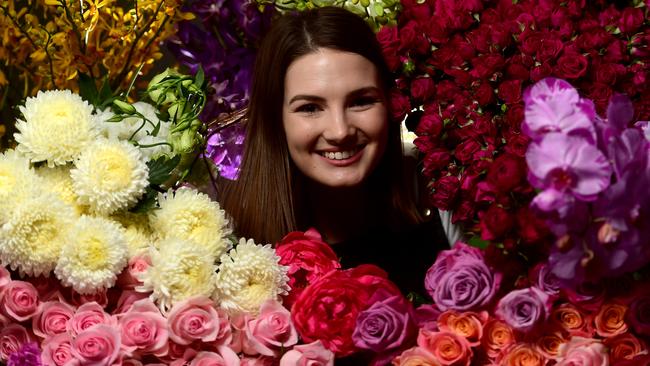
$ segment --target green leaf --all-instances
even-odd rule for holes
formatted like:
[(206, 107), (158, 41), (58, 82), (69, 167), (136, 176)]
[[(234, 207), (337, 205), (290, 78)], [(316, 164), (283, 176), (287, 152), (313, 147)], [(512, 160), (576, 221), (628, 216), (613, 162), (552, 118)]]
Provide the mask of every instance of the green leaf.
[(127, 102), (118, 99), (114, 99), (116, 100), (113, 100), (113, 106), (123, 113), (131, 115), (136, 114), (137, 112), (134, 106)]
[(105, 121), (108, 122), (121, 122), (126, 116), (118, 114), (112, 117)]
[(106, 103), (106, 101), (112, 98), (113, 97), (113, 93), (110, 87), (110, 85), (107, 75), (103, 80), (102, 85), (98, 93), (98, 100), (102, 105)]
[(85, 100), (89, 102), (95, 106), (97, 106), (99, 101), (98, 96), (99, 95), (96, 87), (94, 79), (87, 75), (83, 73), (78, 73), (79, 79), (78, 80), (79, 86), (79, 95)]
[(155, 208), (156, 203), (156, 199), (158, 192), (150, 187), (147, 187), (145, 193), (132, 209), (128, 210), (135, 213), (144, 213), (149, 211)]
[(171, 173), (176, 167), (179, 163), (181, 159), (180, 155), (177, 155), (170, 159), (165, 156), (161, 156), (154, 160), (148, 162), (147, 164), (149, 168), (149, 180), (150, 184), (159, 185), (164, 183), (171, 177)]
[(199, 65), (199, 67), (195, 76), (195, 80), (194, 83), (198, 88), (202, 88), (205, 79), (205, 75), (201, 65)]
[(482, 249), (485, 249), (489, 245), (489, 241), (483, 240), (478, 236), (473, 236), (468, 242), (469, 245)]
[(429, 300), (420, 294), (416, 292), (409, 292), (406, 297), (412, 303), (414, 307), (418, 307), (425, 304), (429, 304), (430, 302)]
[(153, 130), (151, 131), (151, 135), (153, 136), (157, 136), (160, 130), (161, 124), (161, 123), (162, 122), (158, 121), (155, 126)]

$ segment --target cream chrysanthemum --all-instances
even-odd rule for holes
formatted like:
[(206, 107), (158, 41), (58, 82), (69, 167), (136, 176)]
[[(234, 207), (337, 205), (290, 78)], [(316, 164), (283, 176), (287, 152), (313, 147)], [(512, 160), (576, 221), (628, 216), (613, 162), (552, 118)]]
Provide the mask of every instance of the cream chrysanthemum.
[(144, 192), (148, 182), (148, 168), (140, 153), (139, 149), (126, 142), (114, 141), (101, 139), (88, 146), (75, 163), (75, 168), (71, 170), (71, 175), (75, 192), (78, 196), (79, 203), (90, 206), (91, 211), (99, 214), (108, 215), (122, 208), (127, 208), (137, 202)]
[(65, 286), (70, 286), (80, 294), (87, 294), (94, 293), (102, 289), (112, 287), (116, 280), (117, 276), (127, 264), (127, 247), (125, 238), (119, 224), (109, 219), (101, 217), (81, 216), (69, 231), (67, 240), (62, 248), (60, 257), (55, 269), (55, 274)]
[(277, 299), (281, 295), (287, 294), (289, 290), (287, 273), (288, 267), (279, 264), (279, 258), (270, 244), (264, 245), (256, 245), (251, 238), (247, 241), (242, 238), (236, 248), (221, 257), (221, 263), (216, 278), (216, 289), (214, 298), (222, 307), (231, 312), (245, 312), (256, 313), (263, 302), (269, 299)]
[(33, 162), (47, 161), (48, 166), (63, 165), (75, 159), (88, 144), (95, 140), (98, 135), (98, 131), (95, 119), (92, 115), (93, 107), (76, 94), (68, 90), (54, 90), (50, 91), (39, 91), (36, 96), (27, 98), (25, 105), (20, 107), (24, 120), (17, 120), (16, 127), (19, 132), (14, 135), (18, 143), (17, 150), (25, 155)]
[(77, 218), (73, 207), (64, 203), (52, 193), (48, 192), (31, 193), (29, 198), (24, 199), (20, 205), (16, 205), (7, 215), (7, 221), (0, 227), (0, 256), (3, 264), (30, 276), (49, 275), (57, 263), (62, 248), (67, 239), (67, 232)]
[(208, 196), (193, 189), (181, 188), (174, 193), (170, 191), (165, 195), (159, 195), (160, 209), (152, 212), (150, 218), (151, 225), (154, 233), (163, 239), (176, 237), (189, 240), (208, 250), (213, 260), (218, 258), (229, 250), (231, 246), (230, 241), (226, 238), (232, 231), (223, 211), (217, 202), (211, 200)]
[(36, 169), (36, 173), (42, 180), (45, 189), (55, 194), (65, 203), (75, 208), (75, 211), (79, 216), (88, 212), (88, 207), (79, 204), (77, 194), (75, 193), (72, 180), (70, 176), (70, 166), (61, 166), (53, 168), (43, 167)]
[(137, 290), (142, 291), (152, 291), (151, 297), (164, 312), (177, 302), (198, 295), (209, 296), (213, 293), (215, 286), (215, 276), (216, 266), (207, 251), (192, 245), (181, 239), (173, 238), (158, 242), (158, 249), (150, 250), (151, 265), (140, 279), (144, 284)]
[(30, 166), (29, 160), (14, 150), (8, 150), (0, 155), (0, 225), (5, 221), (8, 214), (12, 209), (13, 206), (17, 205), (28, 196), (32, 188), (39, 185), (38, 178)]

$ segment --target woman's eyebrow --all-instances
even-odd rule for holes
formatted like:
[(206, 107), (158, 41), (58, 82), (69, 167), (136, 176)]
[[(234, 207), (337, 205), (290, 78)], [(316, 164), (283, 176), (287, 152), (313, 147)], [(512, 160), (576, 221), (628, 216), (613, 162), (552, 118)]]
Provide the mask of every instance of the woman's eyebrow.
[(325, 102), (325, 98), (318, 96), (314, 95), (300, 94), (291, 98), (288, 104), (292, 104), (296, 101), (301, 101), (317, 102), (321, 103)]
[(347, 97), (352, 97), (351, 98), (370, 93), (380, 93), (381, 95), (381, 91), (378, 87), (374, 86), (366, 86), (368, 87), (363, 87), (355, 90), (349, 93)]
[[(303, 94), (299, 94), (292, 97), (289, 101), (289, 105), (297, 101), (305, 101), (322, 103), (325, 102), (325, 98), (315, 95)], [(348, 97), (352, 98), (369, 93), (381, 93), (381, 91), (378, 87), (374, 86), (369, 86), (365, 87), (359, 88), (348, 93)]]

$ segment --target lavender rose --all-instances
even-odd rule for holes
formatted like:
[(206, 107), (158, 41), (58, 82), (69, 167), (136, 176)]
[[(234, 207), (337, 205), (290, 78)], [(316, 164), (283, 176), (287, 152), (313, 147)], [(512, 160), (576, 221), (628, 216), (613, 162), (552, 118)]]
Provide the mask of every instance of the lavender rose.
[(549, 295), (535, 287), (531, 287), (524, 289), (516, 290), (512, 291), (502, 298), (497, 305), (496, 312), (497, 316), (514, 329), (525, 333), (530, 331), (546, 319), (549, 312), (551, 303)]
[(362, 349), (367, 349), (378, 353), (394, 349), (400, 347), (410, 337), (415, 335), (416, 328), (409, 303), (402, 296), (398, 295), (389, 297), (381, 301), (376, 302), (366, 310), (360, 313), (356, 322), (356, 327), (353, 333), (352, 338), (356, 346)]

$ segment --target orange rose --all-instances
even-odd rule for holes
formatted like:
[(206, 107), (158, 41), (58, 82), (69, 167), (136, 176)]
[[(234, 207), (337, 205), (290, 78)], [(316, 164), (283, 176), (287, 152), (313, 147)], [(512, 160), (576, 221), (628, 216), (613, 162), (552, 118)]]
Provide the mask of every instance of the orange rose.
[(395, 366), (440, 366), (432, 354), (420, 347), (414, 347), (404, 351), (391, 362)]
[(454, 333), (445, 331), (439, 332), (433, 332), (423, 329), (421, 329), (417, 339), (417, 344), (424, 349), (432, 354), (437, 361), (443, 366), (469, 366), (473, 354), (469, 344), (466, 339)]
[(522, 343), (513, 346), (509, 349), (503, 358), (498, 364), (502, 366), (544, 366), (547, 360), (545, 358), (533, 345)]
[(561, 345), (567, 341), (560, 331), (548, 333), (541, 336), (536, 342), (537, 347), (540, 352), (547, 358), (557, 360), (559, 353), (559, 349)]
[(450, 310), (441, 314), (438, 319), (438, 328), (442, 331), (448, 331), (464, 337), (472, 347), (479, 345), (483, 334), (483, 327), (488, 318), (488, 312), (483, 312), (479, 313), (471, 312), (458, 313), (452, 310)]
[(597, 334), (603, 337), (611, 337), (626, 332), (628, 328), (625, 322), (625, 315), (627, 310), (627, 306), (613, 303), (604, 303), (595, 318), (595, 325)]
[(565, 330), (572, 336), (592, 337), (594, 332), (590, 324), (590, 319), (586, 316), (576, 307), (572, 304), (568, 303), (564, 303), (554, 308), (551, 314), (551, 320)]
[(604, 343), (609, 349), (610, 361), (611, 364), (616, 364), (623, 361), (629, 361), (640, 355), (648, 353), (647, 350), (640, 340), (630, 333), (623, 333), (605, 340)]
[(492, 319), (486, 323), (483, 329), (483, 333), (484, 335), (481, 340), (482, 346), (489, 358), (496, 358), (502, 351), (515, 342), (515, 338), (513, 330), (505, 323), (496, 319)]

